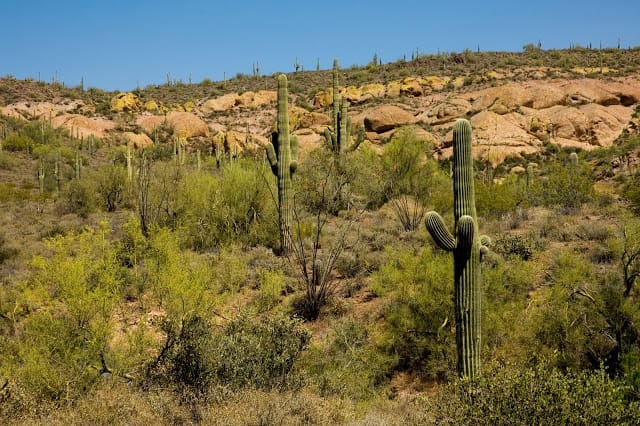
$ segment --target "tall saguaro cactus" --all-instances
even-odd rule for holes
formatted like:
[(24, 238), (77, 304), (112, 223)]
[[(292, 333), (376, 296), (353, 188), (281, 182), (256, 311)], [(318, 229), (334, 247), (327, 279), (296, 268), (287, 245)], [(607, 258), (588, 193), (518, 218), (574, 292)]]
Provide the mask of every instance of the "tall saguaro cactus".
[(327, 144), (333, 152), (339, 155), (346, 151), (347, 152), (354, 151), (364, 139), (364, 133), (358, 134), (353, 144), (349, 145), (351, 137), (351, 131), (352, 123), (351, 119), (348, 115), (348, 102), (344, 98), (341, 102), (339, 96), (338, 81), (339, 68), (337, 59), (334, 59), (333, 68), (333, 96), (332, 111), (333, 131), (325, 128), (325, 140)]
[(457, 367), (459, 375), (473, 379), (480, 375), (481, 367), (480, 355), (481, 341), (480, 252), (483, 246), (482, 242), (489, 238), (479, 236), (476, 214), (473, 174), (472, 142), (471, 125), (467, 120), (461, 119), (455, 122), (453, 133), (453, 165), (455, 235), (452, 235), (446, 227), (441, 216), (433, 211), (428, 213), (425, 221), (427, 229), (437, 244), (445, 250), (454, 252), (455, 317), (456, 321)]
[(278, 98), (277, 129), (272, 133), (271, 142), (267, 146), (267, 155), (272, 171), (277, 179), (278, 191), (278, 206), (281, 249), (285, 253), (291, 249), (292, 245), (291, 231), (292, 211), (292, 186), (291, 179), (297, 168), (297, 156), (298, 144), (297, 137), (289, 133), (288, 99), (287, 82), (286, 75), (282, 74), (278, 76)]

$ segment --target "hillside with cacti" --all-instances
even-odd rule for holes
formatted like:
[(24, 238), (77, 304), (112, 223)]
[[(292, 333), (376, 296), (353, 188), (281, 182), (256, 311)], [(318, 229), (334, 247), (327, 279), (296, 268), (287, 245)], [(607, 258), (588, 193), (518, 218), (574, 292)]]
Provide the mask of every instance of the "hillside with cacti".
[(126, 92), (0, 77), (0, 417), (10, 424), (172, 424), (630, 424), (640, 423), (640, 191), (640, 48), (543, 50), (531, 45), (521, 52), (471, 52), (423, 55), (383, 65), (377, 57), (365, 66), (342, 68), (336, 58), (331, 69), (260, 75), (259, 71), (215, 82), (172, 81)]

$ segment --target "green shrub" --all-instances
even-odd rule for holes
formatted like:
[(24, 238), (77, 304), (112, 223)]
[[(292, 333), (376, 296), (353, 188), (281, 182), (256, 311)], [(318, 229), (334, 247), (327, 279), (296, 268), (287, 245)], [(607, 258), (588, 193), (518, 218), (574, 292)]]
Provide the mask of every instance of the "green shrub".
[(440, 252), (434, 252), (427, 246), (416, 255), (410, 251), (387, 252), (388, 261), (380, 267), (380, 270), (372, 274), (372, 290), (376, 295), (385, 296), (388, 301), (384, 310), (385, 322), (384, 333), (379, 344), (384, 353), (397, 357), (396, 369), (401, 370), (410, 370), (426, 377), (445, 377), (454, 369), (454, 345), (455, 337), (453, 331), (454, 318), (453, 307), (452, 269), (447, 254)]
[(3, 150), (15, 152), (16, 151), (26, 152), (28, 153), (32, 151), (36, 143), (29, 136), (12, 133), (5, 138), (3, 142)]
[(375, 345), (374, 333), (365, 325), (351, 318), (347, 318), (337, 323), (331, 331), (327, 344), (321, 347), (312, 347), (303, 359), (302, 367), (309, 378), (309, 382), (314, 385), (322, 396), (336, 395), (358, 400), (370, 399), (380, 394), (382, 387), (388, 380), (389, 373), (394, 364), (394, 357), (381, 353)]
[(297, 384), (295, 366), (300, 356), (309, 343), (310, 335), (299, 320), (291, 319), (281, 315), (269, 315), (258, 318), (247, 315), (241, 315), (225, 324), (221, 331), (214, 329), (209, 321), (199, 316), (186, 317), (179, 330), (174, 329), (169, 333), (167, 343), (152, 371), (156, 379), (166, 380), (204, 394), (211, 390), (212, 385), (235, 390), (246, 388), (265, 389), (284, 389)]
[(9, 355), (0, 367), (0, 373), (14, 382), (21, 391), (38, 399), (60, 402), (70, 402), (92, 386), (106, 367), (104, 359), (109, 357), (112, 328), (111, 321), (114, 307), (119, 297), (120, 280), (114, 249), (108, 239), (108, 229), (106, 223), (96, 230), (86, 228), (82, 233), (56, 237), (45, 242), (52, 253), (50, 257), (35, 257), (33, 263), (35, 270), (17, 301), (16, 306), (18, 332), (10, 342)]
[(108, 212), (113, 212), (123, 203), (127, 187), (127, 177), (125, 168), (115, 165), (107, 165), (98, 169), (95, 175), (96, 183), (96, 192), (101, 202), (103, 208)]
[(459, 380), (444, 387), (432, 398), (424, 398), (424, 408), (433, 424), (444, 425), (619, 425), (639, 424), (640, 420), (639, 402), (629, 404), (625, 397), (624, 389), (618, 381), (609, 379), (604, 371), (563, 373), (543, 363), (531, 369), (500, 368), (489, 371), (478, 381)]
[(79, 180), (75, 179), (69, 183), (63, 196), (63, 205), (62, 203), (63, 212), (68, 213), (74, 213), (84, 218), (89, 217), (87, 216), (95, 210), (96, 205), (95, 192), (96, 194), (94, 183), (92, 180), (86, 179)]
[(591, 166), (583, 161), (576, 165), (555, 163), (552, 164), (543, 170), (544, 179), (536, 179), (530, 189), (534, 203), (539, 205), (550, 206), (557, 206), (569, 211), (574, 210), (579, 207), (584, 203), (593, 199), (594, 195), (594, 191), (593, 187), (594, 179)]

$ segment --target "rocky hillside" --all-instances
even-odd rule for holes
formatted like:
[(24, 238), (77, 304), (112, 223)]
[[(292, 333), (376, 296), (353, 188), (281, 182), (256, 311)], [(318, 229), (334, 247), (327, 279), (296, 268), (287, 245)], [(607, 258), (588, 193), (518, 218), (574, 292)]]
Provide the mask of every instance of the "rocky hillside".
[[(474, 151), (477, 156), (495, 164), (510, 156), (535, 152), (546, 142), (587, 150), (601, 146), (611, 146), (623, 132), (637, 132), (640, 125), (637, 112), (640, 107), (640, 73), (636, 72), (637, 51), (573, 49), (553, 56), (554, 51), (530, 51), (520, 54), (452, 54), (448, 56), (428, 56), (409, 62), (402, 61), (382, 66), (371, 64), (365, 68), (340, 70), (340, 94), (349, 101), (354, 136), (361, 127), (365, 132), (367, 143), (379, 148), (400, 126), (414, 126), (419, 137), (432, 141), (440, 158), (450, 155), (451, 125), (455, 119), (463, 116), (470, 118), (479, 149)], [(217, 146), (233, 152), (245, 150), (255, 152), (265, 143), (274, 121), (276, 96), (273, 77), (250, 77), (240, 75), (228, 81), (215, 83), (207, 81), (197, 84), (176, 83), (123, 93), (108, 93), (95, 89), (72, 88), (7, 78), (0, 80), (0, 91), (5, 103), (0, 113), (19, 120), (48, 119), (54, 127), (66, 127), (74, 136), (99, 138), (114, 144), (132, 143), (136, 146), (147, 146), (159, 141), (158, 130), (189, 145), (205, 149)], [(290, 74), (292, 101), (291, 124), (299, 136), (302, 152), (321, 145), (323, 132), (332, 123), (329, 115), (332, 101), (331, 72), (317, 71)], [(567, 57), (574, 58), (560, 67), (530, 66), (543, 60), (552, 63)], [(600, 67), (578, 66), (598, 63), (596, 52), (600, 52)]]

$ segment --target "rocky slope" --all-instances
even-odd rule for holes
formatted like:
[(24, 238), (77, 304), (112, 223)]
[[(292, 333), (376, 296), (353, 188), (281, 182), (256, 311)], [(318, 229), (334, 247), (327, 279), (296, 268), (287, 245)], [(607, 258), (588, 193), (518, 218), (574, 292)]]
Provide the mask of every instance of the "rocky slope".
[[(340, 94), (351, 102), (350, 114), (355, 127), (364, 127), (368, 143), (379, 148), (401, 126), (414, 126), (417, 136), (433, 143), (439, 157), (450, 156), (451, 125), (458, 117), (471, 119), (478, 148), (474, 152), (477, 157), (496, 163), (509, 156), (535, 152), (546, 142), (588, 150), (601, 146), (610, 146), (624, 132), (637, 132), (640, 127), (638, 116), (640, 105), (640, 75), (617, 76), (609, 69), (574, 69), (570, 75), (557, 72), (549, 68), (539, 67), (500, 72), (491, 71), (466, 77), (428, 76), (410, 76), (384, 83), (367, 83), (360, 86), (340, 87)], [(155, 99), (143, 99), (134, 93), (120, 93), (112, 97), (108, 113), (98, 115), (96, 105), (79, 99), (62, 98), (38, 102), (19, 101), (0, 108), (0, 113), (18, 119), (47, 119), (55, 127), (65, 126), (75, 135), (83, 137), (93, 136), (114, 143), (132, 143), (136, 146), (147, 146), (153, 143), (155, 129), (163, 127), (172, 131), (173, 136), (189, 145), (224, 145), (227, 150), (258, 150), (266, 141), (275, 118), (276, 91), (271, 90), (256, 90), (205, 97), (184, 103), (164, 103)], [(306, 107), (293, 106), (290, 114), (292, 127), (299, 136), (303, 152), (321, 144), (323, 131), (331, 122), (328, 114), (332, 97), (332, 88), (324, 88), (309, 96), (298, 93), (292, 96), (292, 102)]]

